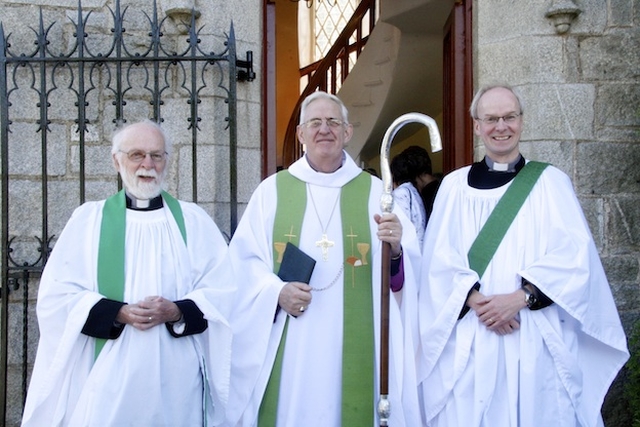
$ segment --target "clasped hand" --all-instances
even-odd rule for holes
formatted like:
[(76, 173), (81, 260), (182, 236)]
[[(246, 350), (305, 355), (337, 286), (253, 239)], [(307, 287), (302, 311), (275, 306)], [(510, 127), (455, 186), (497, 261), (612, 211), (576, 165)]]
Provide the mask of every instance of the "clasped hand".
[(520, 298), (521, 290), (510, 294), (500, 294), (489, 296), (485, 296), (478, 291), (474, 290), (468, 300), (468, 305), (475, 311), (478, 318), (488, 329), (500, 335), (507, 335), (519, 329), (520, 325), (517, 316), (519, 312), (523, 307), (524, 298)]
[(124, 324), (128, 324), (140, 330), (146, 330), (162, 323), (178, 321), (182, 314), (179, 308), (175, 303), (160, 296), (149, 296), (135, 304), (127, 304), (122, 306), (115, 320)]

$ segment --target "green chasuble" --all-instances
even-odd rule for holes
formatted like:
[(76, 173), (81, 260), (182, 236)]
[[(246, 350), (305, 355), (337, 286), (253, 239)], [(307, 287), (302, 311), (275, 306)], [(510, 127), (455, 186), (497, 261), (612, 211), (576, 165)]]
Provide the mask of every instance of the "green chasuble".
[[(98, 290), (105, 298), (122, 302), (124, 298), (125, 268), (126, 205), (125, 196), (126, 191), (122, 190), (106, 200), (103, 208), (98, 253), (97, 274)], [(186, 231), (183, 214), (179, 202), (163, 190), (162, 195), (164, 201), (169, 208), (181, 232), (183, 239), (186, 245)], [(96, 359), (107, 341), (104, 339), (96, 339), (95, 350)]]
[(492, 212), (473, 243), (468, 253), (468, 258), (471, 269), (477, 272), (479, 279), (481, 279), (503, 238), (518, 212), (530, 193), (533, 187), (544, 170), (549, 164), (530, 160), (520, 171), (513, 180), (511, 184)]
[[(344, 304), (342, 362), (342, 426), (372, 426), (374, 419), (374, 391), (375, 359), (371, 257), (371, 247), (370, 218), (368, 209), (371, 181), (370, 175), (363, 172), (342, 188), (340, 197), (344, 261)], [(276, 180), (278, 199), (273, 233), (274, 251), (274, 273), (280, 268), (281, 253), (287, 241), (298, 245), (307, 199), (306, 183), (294, 177), (287, 170), (277, 174)], [(258, 427), (275, 427), (276, 423), (280, 380), (284, 355), (289, 317), (288, 315), (267, 388), (260, 409)], [(367, 247), (366, 255), (361, 255), (358, 249)]]

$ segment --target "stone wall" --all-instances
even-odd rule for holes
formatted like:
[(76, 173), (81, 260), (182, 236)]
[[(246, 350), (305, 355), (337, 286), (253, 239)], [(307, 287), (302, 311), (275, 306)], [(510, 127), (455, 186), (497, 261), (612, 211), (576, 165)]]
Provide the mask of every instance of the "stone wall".
[[(525, 157), (550, 162), (568, 174), (572, 179), (600, 253), (625, 328), (628, 335), (640, 314), (640, 96), (640, 2), (632, 0), (574, 0), (575, 6), (581, 10), (566, 33), (558, 34), (552, 20), (545, 16), (555, 1), (535, 0), (523, 2), (496, 0), (481, 0), (474, 3), (474, 71), (475, 87), (497, 81), (510, 83), (519, 89), (525, 100), (525, 129), (522, 136), (522, 151)], [(625, 414), (625, 400), (620, 396), (622, 385), (620, 379), (612, 388), (603, 409), (607, 426), (622, 426), (632, 425)], [(484, 155), (480, 141), (476, 141), (476, 159)], [(626, 378), (625, 370), (618, 378)]]
[[(69, 85), (73, 85), (70, 72), (56, 73), (56, 87), (50, 98), (46, 152), (48, 202), (43, 207), (42, 176), (43, 158), (41, 154), (43, 141), (37, 124), (40, 117), (38, 93), (29, 86), (39, 84), (27, 68), (14, 73), (19, 88), (11, 93), (9, 149), (9, 235), (13, 239), (11, 257), (19, 264), (36, 262), (39, 256), (37, 237), (43, 234), (43, 213), (46, 209), (48, 236), (58, 236), (73, 211), (80, 203), (80, 141), (76, 122), (77, 116), (76, 95)], [(258, 0), (157, 0), (159, 19), (163, 19), (167, 10), (178, 6), (195, 7), (200, 15), (196, 23), (204, 52), (220, 54), (226, 50), (224, 43), (233, 21), (238, 59), (245, 59), (245, 51), (253, 51), (255, 82), (239, 82), (237, 86), (238, 154), (238, 184), (239, 216), (261, 178), (260, 119), (262, 32), (262, 3)], [(224, 233), (230, 234), (229, 146), (228, 113), (225, 92), (216, 87), (218, 80), (208, 79), (206, 88), (200, 94), (198, 144), (198, 202), (214, 219)], [(56, 54), (67, 52), (75, 42), (73, 22), (77, 21), (78, 2), (74, 0), (0, 0), (0, 20), (14, 53), (32, 53), (42, 11), (44, 29), (48, 31), (49, 49)], [(87, 99), (88, 131), (85, 135), (85, 200), (101, 200), (117, 190), (117, 177), (110, 158), (110, 136), (114, 128), (115, 109), (112, 93), (105, 88), (108, 75), (103, 71), (92, 74), (96, 86)], [(8, 317), (9, 358), (7, 401), (7, 426), (18, 425), (22, 409), (22, 358), (23, 318), (28, 318), (27, 349), (29, 368), (34, 360), (38, 337), (35, 307), (38, 280), (31, 280), (28, 287), (22, 282), (10, 290)], [(163, 125), (174, 144), (167, 189), (182, 200), (192, 200), (192, 135), (188, 120), (190, 106), (187, 102), (187, 89), (180, 87), (180, 71), (174, 70), (169, 73), (170, 86), (163, 95), (161, 110)], [(88, 18), (87, 37), (94, 52), (104, 51), (112, 36), (114, 0), (83, 0), (82, 8)], [(153, 16), (153, 2), (148, 0), (121, 0), (121, 9), (127, 8), (124, 24), (129, 45), (136, 52), (142, 52), (149, 43), (149, 17)], [(129, 123), (153, 116), (148, 92), (144, 87), (145, 73), (136, 68), (131, 77), (134, 86), (127, 92), (124, 116)], [(163, 29), (163, 40), (169, 50), (180, 52), (187, 46), (183, 26), (171, 17), (166, 19)], [(218, 74), (226, 72), (228, 65), (222, 64)], [(10, 75), (9, 86), (13, 87), (14, 74)], [(228, 87), (227, 75), (223, 86)]]

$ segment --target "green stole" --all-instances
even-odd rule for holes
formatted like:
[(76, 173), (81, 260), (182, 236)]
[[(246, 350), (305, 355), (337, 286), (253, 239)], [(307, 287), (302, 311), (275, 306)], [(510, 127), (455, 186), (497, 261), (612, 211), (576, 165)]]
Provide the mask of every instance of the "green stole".
[[(108, 299), (122, 302), (124, 298), (125, 268), (125, 240), (126, 210), (125, 191), (122, 190), (106, 200), (103, 207), (98, 254), (97, 272), (98, 292)], [(162, 195), (163, 199), (169, 208), (179, 228), (186, 246), (186, 230), (182, 212), (179, 202), (163, 190)], [(96, 360), (107, 340), (97, 338), (95, 345), (95, 358)]]
[[(374, 336), (371, 256), (371, 241), (368, 205), (371, 182), (370, 174), (363, 172), (342, 188), (340, 199), (342, 221), (344, 264), (344, 303), (342, 363), (342, 426), (372, 426), (374, 419)], [(276, 176), (277, 204), (273, 235), (274, 255), (288, 242), (298, 244), (307, 200), (306, 183), (294, 177), (287, 171), (282, 171)], [(275, 427), (276, 423), (280, 382), (289, 319), (287, 315), (284, 329), (259, 414), (258, 427)], [(278, 272), (280, 259), (274, 256), (274, 272)], [(359, 253), (357, 248), (367, 248), (365, 256)]]
[(481, 279), (508, 229), (543, 171), (549, 164), (530, 160), (518, 173), (505, 193), (501, 198), (477, 236), (468, 253), (468, 257), (470, 268), (475, 271)]

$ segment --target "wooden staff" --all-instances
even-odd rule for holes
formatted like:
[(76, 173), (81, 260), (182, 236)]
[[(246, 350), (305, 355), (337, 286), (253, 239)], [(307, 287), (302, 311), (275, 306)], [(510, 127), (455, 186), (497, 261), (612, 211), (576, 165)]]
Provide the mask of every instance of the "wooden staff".
[[(380, 353), (380, 395), (377, 410), (381, 427), (387, 427), (391, 411), (390, 403), (388, 399), (389, 369), (389, 317), (390, 295), (390, 268), (391, 248), (389, 243), (383, 242), (382, 246), (381, 273), (381, 310)], [(389, 157), (390, 143), (399, 130), (407, 123), (415, 122), (424, 124), (429, 130), (432, 152), (440, 151), (442, 147), (441, 139), (436, 122), (430, 117), (420, 113), (407, 113), (397, 118), (386, 131), (381, 145), (380, 156), (380, 166), (383, 184), (383, 192), (380, 203), (382, 213), (391, 213), (393, 208), (393, 198), (392, 194), (393, 182), (389, 165)]]

